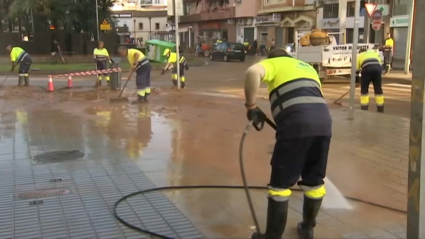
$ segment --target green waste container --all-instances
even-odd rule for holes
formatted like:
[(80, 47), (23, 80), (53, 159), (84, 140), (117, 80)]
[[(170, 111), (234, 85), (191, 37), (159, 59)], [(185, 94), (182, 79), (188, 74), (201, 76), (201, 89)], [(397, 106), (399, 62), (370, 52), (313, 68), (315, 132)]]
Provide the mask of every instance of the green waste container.
[[(110, 83), (109, 85), (111, 90), (117, 90), (121, 88), (121, 72), (114, 72), (110, 73)], [(120, 67), (120, 63), (122, 59), (122, 58), (113, 57), (112, 59), (113, 61), (112, 67), (110, 68), (118, 68)]]
[(163, 53), (165, 49), (169, 49), (174, 52), (177, 44), (169, 42), (154, 39), (146, 42), (146, 52), (145, 54), (147, 58), (151, 61), (163, 63), (167, 63), (167, 59), (163, 54)]

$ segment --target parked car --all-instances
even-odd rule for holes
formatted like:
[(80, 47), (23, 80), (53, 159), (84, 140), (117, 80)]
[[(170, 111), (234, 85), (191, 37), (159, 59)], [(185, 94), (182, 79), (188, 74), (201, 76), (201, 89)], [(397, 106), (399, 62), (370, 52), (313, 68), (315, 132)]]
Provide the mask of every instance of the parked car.
[(240, 43), (234, 43), (224, 42), (216, 45), (211, 51), (209, 58), (211, 61), (218, 60), (222, 60), (226, 61), (233, 60), (239, 60), (244, 63), (246, 55), (244, 46)]

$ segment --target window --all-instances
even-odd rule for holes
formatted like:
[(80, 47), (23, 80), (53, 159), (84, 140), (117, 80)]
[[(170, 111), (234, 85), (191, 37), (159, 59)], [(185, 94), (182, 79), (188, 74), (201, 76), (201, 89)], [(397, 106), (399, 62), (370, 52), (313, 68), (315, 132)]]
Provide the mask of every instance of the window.
[(338, 18), (339, 3), (334, 3), (332, 4), (324, 4), (323, 9), (323, 18)]
[[(347, 5), (347, 11), (346, 16), (349, 17), (354, 17), (355, 13), (355, 2), (348, 2)], [(361, 1), (360, 4), (360, 16), (365, 16), (366, 11), (365, 6), (365, 1)]]
[(143, 30), (143, 23), (139, 23), (139, 30)]
[(160, 28), (160, 24), (159, 23), (155, 23), (155, 30), (159, 30)]
[(184, 15), (189, 15), (190, 13), (190, 3), (185, 3), (184, 8)]
[[(353, 43), (354, 30), (352, 29), (346, 29), (346, 43), (349, 44)], [(363, 28), (359, 28), (359, 39), (356, 40), (360, 43), (361, 43), (364, 41), (360, 39), (360, 35), (363, 35)]]

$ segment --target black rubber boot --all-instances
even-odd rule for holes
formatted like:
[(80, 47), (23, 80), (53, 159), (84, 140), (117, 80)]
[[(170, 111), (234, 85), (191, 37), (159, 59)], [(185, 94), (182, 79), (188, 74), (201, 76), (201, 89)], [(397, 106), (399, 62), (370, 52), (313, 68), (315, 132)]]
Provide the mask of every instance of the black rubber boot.
[(186, 86), (185, 82), (181, 82), (181, 88), (184, 89), (186, 88)]
[(321, 206), (322, 200), (323, 199), (312, 199), (305, 196), (304, 195), (303, 210), (303, 221), (299, 223), (298, 224), (297, 229), (299, 237), (299, 239), (313, 239), (314, 237), (314, 228), (316, 225), (316, 218), (319, 212)]
[(143, 96), (137, 95), (137, 99), (131, 103), (134, 104), (141, 104), (145, 103), (145, 97), (147, 96)]
[(24, 76), (25, 86), (29, 86), (29, 76)]
[(285, 230), (287, 220), (288, 208), (288, 200), (281, 202), (273, 200), (274, 199), (269, 198), (268, 201), (267, 222), (265, 234), (260, 234), (260, 235), (256, 233), (252, 234), (251, 239), (281, 239), (283, 234)]
[(22, 86), (23, 85), (25, 80), (24, 81), (24, 76), (19, 76), (18, 79), (18, 86)]
[(369, 106), (368, 105), (366, 106), (361, 106), (361, 110), (369, 111), (368, 110)]
[(384, 113), (384, 106), (377, 106), (377, 112), (382, 113)]

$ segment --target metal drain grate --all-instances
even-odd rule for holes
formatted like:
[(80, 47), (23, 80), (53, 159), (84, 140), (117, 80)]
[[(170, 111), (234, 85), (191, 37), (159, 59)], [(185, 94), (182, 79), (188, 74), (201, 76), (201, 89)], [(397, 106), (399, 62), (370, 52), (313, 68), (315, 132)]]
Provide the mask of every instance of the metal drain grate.
[(71, 193), (71, 190), (67, 188), (51, 188), (47, 189), (42, 189), (29, 191), (21, 192), (16, 194), (15, 198), (20, 199), (35, 199), (49, 197), (61, 196), (66, 195)]
[(33, 162), (38, 163), (57, 163), (70, 160), (75, 160), (84, 157), (84, 153), (78, 150), (73, 150), (69, 151), (53, 151), (40, 154), (33, 157)]

